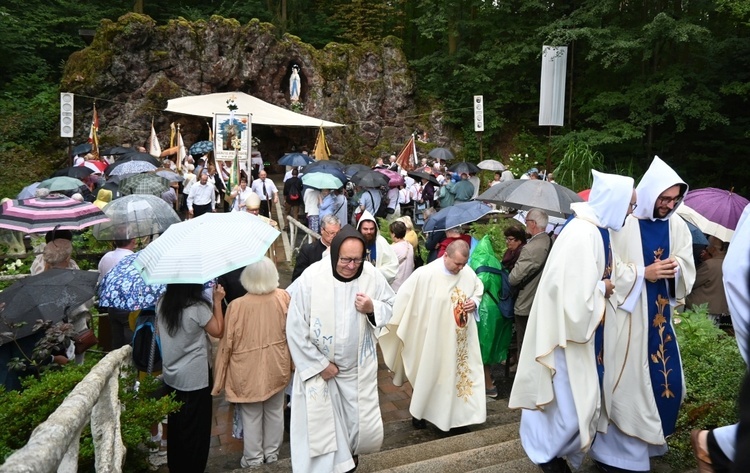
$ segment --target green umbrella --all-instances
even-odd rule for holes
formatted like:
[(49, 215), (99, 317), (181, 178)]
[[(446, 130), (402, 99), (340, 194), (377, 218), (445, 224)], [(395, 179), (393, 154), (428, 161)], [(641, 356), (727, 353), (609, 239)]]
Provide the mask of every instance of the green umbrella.
[(143, 174), (136, 174), (121, 180), (119, 186), (120, 193), (124, 195), (137, 194), (149, 194), (161, 197), (162, 193), (168, 190), (170, 185), (169, 180), (156, 174), (145, 173)]
[(66, 176), (60, 176), (48, 179), (40, 183), (38, 187), (41, 188), (47, 188), (51, 192), (61, 192), (65, 191), (76, 190), (85, 185), (83, 182), (78, 179)]
[(304, 185), (318, 189), (340, 189), (344, 184), (341, 179), (331, 174), (320, 172), (314, 172), (312, 173), (305, 173), (301, 178)]

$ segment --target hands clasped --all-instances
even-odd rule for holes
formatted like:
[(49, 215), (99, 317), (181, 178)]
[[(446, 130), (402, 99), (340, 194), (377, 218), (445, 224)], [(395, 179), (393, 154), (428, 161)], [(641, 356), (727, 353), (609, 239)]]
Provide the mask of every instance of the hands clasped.
[(645, 268), (644, 276), (648, 281), (653, 282), (659, 279), (668, 278), (674, 278), (677, 272), (678, 264), (672, 256), (665, 260), (658, 260)]

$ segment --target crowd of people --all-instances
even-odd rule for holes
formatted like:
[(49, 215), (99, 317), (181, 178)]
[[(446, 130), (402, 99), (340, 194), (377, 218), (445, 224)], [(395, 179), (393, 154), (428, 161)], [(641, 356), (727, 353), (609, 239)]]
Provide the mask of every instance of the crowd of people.
[[(170, 435), (167, 454), (170, 471), (204, 471), (210, 443), (211, 395), (223, 394), (234, 405), (244, 445), (241, 467), (277, 462), (283, 437), (285, 408), (291, 406), (289, 427), (293, 470), (307, 472), (354, 471), (361, 455), (379, 450), (384, 437), (377, 387), (378, 346), (397, 386), (409, 382), (413, 388), (409, 408), (414, 428), (425, 429), (430, 424), (446, 432), (486, 422), (486, 398), (498, 397), (490, 366), (504, 362), (515, 375), (508, 406), (521, 410), (520, 438), (528, 457), (545, 472), (566, 472), (579, 467), (587, 454), (603, 472), (649, 472), (651, 457), (664, 454), (686, 390), (672, 317), (677, 306), (709, 303), (709, 313), (717, 323), (748, 310), (748, 304), (723, 288), (721, 274), (748, 260), (722, 258), (731, 244), (712, 238), (708, 247), (696, 256), (687, 223), (675, 213), (689, 187), (665, 161), (656, 158), (637, 186), (632, 178), (595, 171), (588, 201), (570, 205), (573, 213), (557, 236), (548, 230), (548, 214), (542, 209), (533, 209), (504, 230), (507, 252), (496, 256), (488, 239), (477, 241), (462, 226), (420, 235), (416, 230), (439, 209), (477, 198), (480, 188), (476, 175), (451, 173), (439, 162), (420, 167), (430, 178), (410, 179), (388, 190), (353, 186), (320, 190), (302, 185), (301, 170), (291, 167), (279, 189), (263, 169), (251, 183), (245, 175), (235, 187), (219, 189), (213, 165), (185, 168), (196, 177), (186, 180), (184, 204), (188, 219), (222, 209), (258, 214), (271, 226), (275, 205), (283, 197), (284, 214), (303, 221), (320, 238), (299, 248), (289, 286), (281, 290), (275, 261), (270, 257), (222, 276), (211, 290), (201, 285), (170, 284), (156, 306), (163, 360), (163, 381), (184, 405), (169, 417)], [(694, 447), (705, 471), (715, 462), (734, 460), (734, 438), (720, 430), (694, 434)], [(110, 310), (113, 349), (133, 337), (127, 312)], [(102, 276), (133, 249), (134, 240), (122, 240), (98, 266)], [(509, 171), (497, 172), (489, 186), (515, 178)], [(393, 156), (388, 164), (378, 159), (372, 167), (400, 171)], [(512, 299), (509, 311), (500, 303), (504, 284)], [(207, 334), (219, 340), (215, 360)], [(749, 238), (747, 225), (738, 229), (737, 238)], [(541, 178), (534, 168), (524, 178)], [(378, 219), (382, 204), (391, 209)]]

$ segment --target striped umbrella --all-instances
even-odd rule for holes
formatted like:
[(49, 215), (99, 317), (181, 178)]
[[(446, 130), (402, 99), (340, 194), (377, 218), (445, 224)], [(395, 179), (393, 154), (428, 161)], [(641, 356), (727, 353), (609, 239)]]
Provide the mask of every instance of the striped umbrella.
[[(140, 252), (134, 263), (147, 284), (194, 283), (203, 283), (233, 270), (260, 260), (280, 233), (259, 217), (245, 212), (231, 212), (229, 213), (208, 213), (196, 218), (172, 225), (157, 239)], [(211, 242), (202, 246), (199, 252), (190, 252), (197, 242)]]
[(0, 228), (4, 228), (29, 233), (47, 232), (56, 228), (62, 230), (79, 230), (95, 224), (110, 220), (98, 207), (88, 202), (81, 202), (59, 194), (52, 194), (46, 197), (17, 200), (10, 200), (4, 203), (0, 211)]
[(149, 194), (157, 196), (161, 196), (161, 194), (169, 189), (170, 183), (168, 179), (157, 175), (148, 173), (149, 174), (137, 174), (121, 180), (119, 184), (119, 192), (124, 195), (137, 194)]
[(109, 176), (115, 176), (127, 174), (135, 174), (147, 172), (157, 169), (157, 167), (150, 163), (145, 161), (129, 161), (122, 164), (116, 167), (110, 172)]

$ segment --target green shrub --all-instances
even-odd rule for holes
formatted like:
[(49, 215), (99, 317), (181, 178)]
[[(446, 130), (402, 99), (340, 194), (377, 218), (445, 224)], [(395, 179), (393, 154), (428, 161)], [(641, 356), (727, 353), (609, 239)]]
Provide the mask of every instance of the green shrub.
[(674, 319), (676, 332), (681, 354), (686, 385), (686, 395), (678, 419), (676, 432), (668, 440), (670, 449), (665, 458), (674, 471), (682, 471), (695, 466), (689, 436), (691, 429), (705, 429), (736, 423), (738, 418), (736, 406), (740, 387), (746, 372), (746, 367), (740, 355), (735, 338), (728, 335), (716, 327), (707, 317), (707, 307), (705, 304), (692, 310), (677, 314)]
[[(89, 352), (83, 365), (70, 364), (60, 368), (44, 371), (39, 378), (30, 377), (23, 381), (24, 391), (0, 392), (0, 422), (3, 427), (0, 431), (0, 464), (13, 452), (26, 444), (34, 428), (48, 418), (50, 414), (56, 410), (66, 397), (100, 359)], [(133, 391), (136, 373), (131, 369), (125, 369), (120, 379), (119, 397), (124, 408), (121, 415), (121, 429), (123, 441), (127, 449), (126, 459), (123, 471), (130, 472), (148, 471), (148, 448), (141, 448), (150, 441), (150, 427), (169, 413), (179, 408), (179, 404), (172, 396), (153, 400), (147, 395), (155, 388), (155, 383), (149, 380), (143, 381), (138, 392)], [(94, 472), (94, 451), (90, 428), (86, 426), (82, 434), (79, 455), (79, 472)]]

